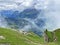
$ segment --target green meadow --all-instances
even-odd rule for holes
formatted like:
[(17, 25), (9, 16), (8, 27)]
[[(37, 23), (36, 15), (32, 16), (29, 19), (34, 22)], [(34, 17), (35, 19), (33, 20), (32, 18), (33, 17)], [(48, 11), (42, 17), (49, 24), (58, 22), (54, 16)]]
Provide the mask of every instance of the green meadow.
[(59, 45), (60, 39), (60, 30), (58, 30), (54, 31), (56, 36), (57, 36), (57, 41), (56, 42), (52, 42), (53, 38), (52, 40), (52, 36), (50, 32), (46, 33), (48, 34), (48, 38), (49, 36), (51, 40), (49, 41), (51, 42), (44, 42), (44, 37), (41, 37), (32, 32), (28, 32), (27, 36), (26, 34), (23, 34), (18, 31), (15, 31), (11, 29), (1, 28), (0, 29), (0, 36), (4, 36), (6, 38), (4, 39), (0, 39), (0, 44), (9, 43), (11, 45)]

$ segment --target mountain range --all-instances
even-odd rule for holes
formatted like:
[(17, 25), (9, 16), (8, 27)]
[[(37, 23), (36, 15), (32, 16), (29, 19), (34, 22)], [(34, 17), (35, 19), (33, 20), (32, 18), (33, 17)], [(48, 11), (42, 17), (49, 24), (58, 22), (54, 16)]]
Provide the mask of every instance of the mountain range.
[[(14, 29), (16, 29), (21, 30), (19, 29), (26, 31), (31, 30), (36, 33), (41, 33), (44, 31), (45, 20), (46, 19), (42, 18), (41, 17), (43, 17), (43, 10), (38, 10), (34, 8), (29, 8), (25, 9), (21, 12), (17, 10), (1, 10), (0, 13), (1, 15), (0, 16), (3, 17), (4, 20), (3, 21), (1, 17), (0, 20), (2, 20), (1, 22), (2, 24), (2, 21), (7, 22), (3, 24), (6, 24), (7, 26), (8, 27)], [(38, 17), (40, 16), (40, 18)], [(40, 35), (41, 34), (39, 34), (39, 35)]]

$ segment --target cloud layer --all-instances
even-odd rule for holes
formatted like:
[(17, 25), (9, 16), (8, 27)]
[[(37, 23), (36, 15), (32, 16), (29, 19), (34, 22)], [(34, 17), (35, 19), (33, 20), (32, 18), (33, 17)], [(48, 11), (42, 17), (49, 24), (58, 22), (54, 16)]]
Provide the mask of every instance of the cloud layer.
[[(40, 19), (41, 18), (46, 19), (45, 22), (46, 25), (43, 27), (49, 29), (49, 30), (53, 30), (59, 28), (60, 28), (60, 0), (28, 0), (30, 1), (26, 0), (17, 0), (19, 1), (15, 0), (0, 0), (0, 10), (16, 10), (23, 11), (25, 9), (31, 7), (29, 8), (33, 8), (33, 7), (37, 9), (38, 10), (43, 10), (41, 13), (43, 14), (39, 14), (37, 18), (34, 20)], [(31, 21), (31, 24), (32, 22), (35, 26), (36, 25), (34, 21)], [(28, 24), (26, 27), (27, 29), (27, 26), (30, 27)], [(42, 15), (44, 16), (41, 16)], [(24, 28), (25, 28), (25, 27), (24, 26)], [(38, 26), (38, 28), (39, 28), (39, 27)]]
[[(0, 0), (0, 8), (3, 9), (15, 9), (13, 8), (17, 9), (23, 7), (24, 8), (25, 8), (33, 6), (38, 9), (38, 8), (43, 9), (41, 8), (46, 8), (46, 6), (48, 3), (48, 1), (47, 0), (43, 1), (45, 0), (28, 0), (30, 1), (26, 0), (17, 0), (19, 1), (15, 0)], [(21, 6), (21, 7), (20, 7), (20, 6)]]

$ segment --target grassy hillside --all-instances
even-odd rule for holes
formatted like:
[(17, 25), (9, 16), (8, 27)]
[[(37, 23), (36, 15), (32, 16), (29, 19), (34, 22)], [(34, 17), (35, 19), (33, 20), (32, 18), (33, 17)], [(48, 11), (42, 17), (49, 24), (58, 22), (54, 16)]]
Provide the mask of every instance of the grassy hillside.
[(53, 43), (53, 45), (60, 45), (60, 29), (56, 29), (56, 30), (52, 32), (47, 30), (46, 29), (45, 33), (48, 37), (48, 41), (49, 39), (48, 44), (48, 45)]
[(57, 43), (59, 43), (60, 45), (60, 29), (57, 29), (53, 32), (55, 32), (55, 35), (57, 39)]
[(0, 36), (4, 36), (6, 38), (4, 39), (0, 39), (0, 43), (9, 43), (11, 45), (39, 45), (43, 43), (43, 38), (38, 36), (35, 34), (31, 32), (30, 34), (26, 35), (20, 33), (16, 31), (10, 29), (0, 28)]
[[(45, 43), (44, 40), (44, 38), (42, 37), (40, 37), (32, 32), (28, 32), (30, 33), (27, 35), (21, 33), (17, 31), (12, 30), (10, 29), (0, 28), (0, 36), (4, 36), (6, 38), (4, 39), (0, 39), (0, 44), (3, 43), (1, 44), (8, 43), (11, 45), (60, 45), (54, 42)], [(60, 42), (60, 30), (56, 31), (55, 32), (55, 33), (58, 39), (57, 41)], [(47, 32), (47, 33), (50, 38), (51, 39), (53, 38), (50, 36), (52, 36), (50, 32)]]

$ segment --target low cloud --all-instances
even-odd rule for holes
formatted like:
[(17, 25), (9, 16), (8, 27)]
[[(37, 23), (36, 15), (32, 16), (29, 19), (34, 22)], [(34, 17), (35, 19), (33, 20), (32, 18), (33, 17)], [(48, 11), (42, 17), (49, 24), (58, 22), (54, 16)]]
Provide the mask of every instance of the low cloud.
[[(60, 28), (60, 19), (59, 21), (60, 17), (60, 0), (28, 0), (30, 1), (26, 0), (17, 0), (19, 1), (15, 0), (0, 0), (0, 10), (11, 10), (9, 9), (16, 10), (20, 10), (21, 11), (25, 9), (25, 8), (32, 7), (36, 8), (38, 10), (44, 10), (40, 13), (43, 13), (38, 15), (38, 16), (35, 20), (38, 19), (43, 18), (47, 19), (45, 20), (45, 24), (44, 28), (46, 28), (50, 30), (54, 30), (55, 29)], [(33, 21), (28, 20), (30, 21), (30, 23), (34, 24), (32, 25), (38, 28), (39, 29), (41, 28), (39, 27), (35, 24), (34, 19)], [(23, 28), (26, 28), (27, 26), (30, 27), (29, 25), (28, 25), (25, 27)], [(41, 16), (43, 14), (42, 18)], [(0, 23), (1, 23), (1, 22), (0, 21)]]

